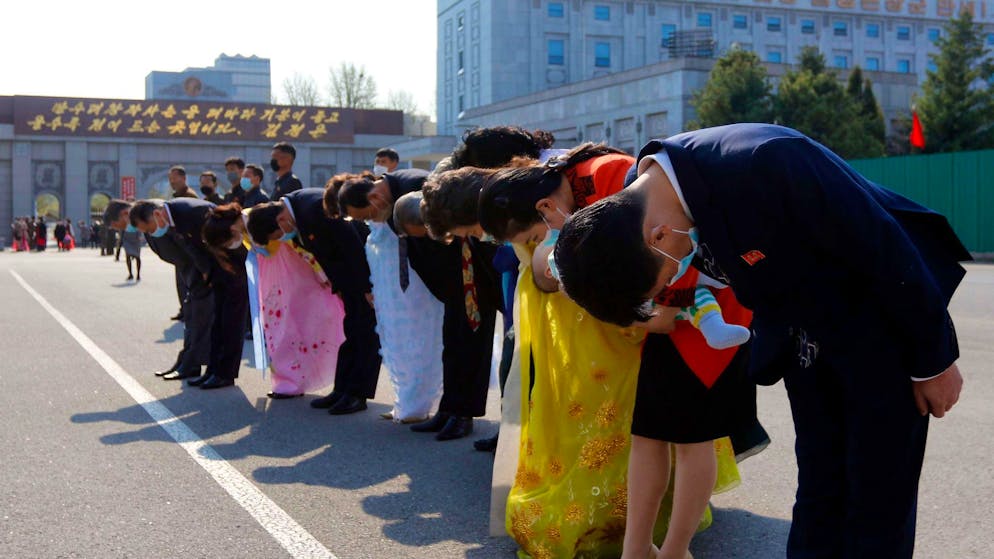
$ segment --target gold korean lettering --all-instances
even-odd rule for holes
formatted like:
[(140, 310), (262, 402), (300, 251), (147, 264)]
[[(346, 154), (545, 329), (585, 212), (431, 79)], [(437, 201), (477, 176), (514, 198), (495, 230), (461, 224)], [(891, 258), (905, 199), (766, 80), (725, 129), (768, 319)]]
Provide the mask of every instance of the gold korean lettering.
[(267, 125), (267, 127), (262, 133), (263, 136), (267, 138), (274, 138), (277, 136), (282, 125), (279, 123), (274, 123)]
[(316, 126), (308, 133), (313, 139), (317, 139), (326, 135), (327, 131), (325, 124), (321, 123)]
[(212, 121), (208, 123), (204, 123), (200, 130), (203, 136), (210, 135), (213, 131), (217, 125), (217, 123)]
[(177, 112), (173, 104), (171, 104), (164, 110), (160, 112), (161, 116), (167, 119), (171, 119), (174, 118)]
[(150, 117), (154, 119), (156, 115), (159, 111), (159, 106), (157, 103), (151, 105), (146, 108), (142, 114), (143, 117)]
[(61, 116), (56, 116), (55, 118), (48, 123), (48, 127), (53, 131), (57, 130), (58, 127), (62, 126), (62, 123)]
[(198, 135), (201, 125), (201, 121), (190, 121), (188, 128), (189, 135), (194, 136)]
[(82, 113), (86, 110), (84, 103), (81, 101), (79, 101), (71, 108), (67, 110), (77, 116)]
[(32, 130), (37, 131), (46, 126), (45, 119), (43, 115), (36, 115), (32, 120), (28, 122), (28, 125)]
[(886, 0), (885, 5), (887, 11), (894, 12), (901, 12), (903, 8), (904, 0)]
[(324, 109), (318, 109), (314, 115), (309, 118), (314, 121), (315, 124), (319, 124), (323, 122), (326, 117), (326, 113)]
[(973, 0), (964, 0), (960, 2), (960, 14), (968, 13), (972, 16), (976, 17), (976, 2)]
[(249, 120), (256, 115), (256, 111), (253, 107), (248, 109), (243, 109), (239, 118), (242, 120)]
[(148, 134), (152, 135), (156, 134), (160, 129), (161, 131), (161, 127), (156, 120), (152, 120), (152, 122), (147, 126), (146, 131)]
[(80, 118), (77, 116), (73, 116), (68, 122), (64, 124), (64, 127), (69, 129), (74, 133), (80, 125)]
[(184, 115), (185, 115), (187, 120), (191, 120), (201, 113), (197, 104), (193, 104), (189, 108), (179, 111)]
[(332, 111), (329, 116), (324, 122), (327, 123), (338, 123), (340, 115), (339, 111)]
[(87, 129), (88, 131), (101, 132), (107, 120), (106, 118), (94, 118), (91, 122)]
[(855, 6), (855, 0), (837, 0), (837, 6), (842, 9), (853, 9)]
[(113, 131), (111, 132), (117, 133), (119, 128), (122, 123), (122, 119), (112, 120), (107, 122), (107, 126), (108, 130)]
[(86, 114), (88, 115), (99, 116), (104, 105), (103, 101), (98, 103), (90, 103)]
[(292, 138), (297, 138), (304, 130), (306, 123), (296, 123), (291, 125), (285, 134)]
[(938, 0), (937, 5), (937, 14), (941, 17), (952, 17), (954, 9), (954, 0)]
[(142, 119), (135, 119), (130, 127), (125, 132), (132, 133), (144, 133), (145, 131), (142, 123)]
[(57, 115), (61, 115), (65, 113), (68, 109), (68, 101), (54, 102), (51, 112)]
[(279, 122), (284, 122), (290, 118), (291, 114), (291, 109), (282, 109), (276, 117)]
[(299, 122), (302, 120), (306, 113), (306, 109), (302, 110), (296, 111), (292, 113), (292, 117), (294, 121)]
[(272, 120), (275, 116), (277, 108), (273, 107), (270, 107), (263, 112), (259, 120), (264, 120), (268, 122)]
[(108, 106), (104, 114), (110, 117), (114, 117), (123, 111), (123, 104), (119, 102), (113, 102), (108, 104)]
[(879, 11), (880, 5), (880, 0), (861, 0), (861, 9), (869, 11)]
[(136, 117), (141, 111), (141, 103), (131, 103), (128, 107), (124, 112), (124, 114), (132, 117)]
[(224, 112), (224, 107), (216, 107), (214, 108), (210, 108), (207, 112), (205, 118), (213, 120), (217, 120)]
[(925, 0), (911, 0), (908, 6), (910, 14), (922, 15), (926, 14), (927, 8), (927, 4)]
[(811, 5), (814, 7), (829, 7), (829, 0), (811, 0)]
[(182, 134), (186, 129), (186, 122), (182, 120), (174, 122), (176, 123), (167, 127), (169, 135)]
[(224, 119), (228, 120), (232, 120), (238, 117), (242, 110), (238, 108), (230, 108), (224, 112)]
[(240, 131), (234, 127), (229, 121), (224, 123), (220, 123), (214, 132), (215, 135), (228, 134), (234, 133), (240, 135)]

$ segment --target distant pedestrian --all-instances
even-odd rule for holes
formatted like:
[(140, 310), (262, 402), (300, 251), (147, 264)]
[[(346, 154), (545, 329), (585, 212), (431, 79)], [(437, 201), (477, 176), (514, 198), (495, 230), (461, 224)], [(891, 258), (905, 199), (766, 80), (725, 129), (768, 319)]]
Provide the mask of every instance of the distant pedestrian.
[(295, 160), (296, 152), (295, 148), (289, 142), (279, 142), (272, 147), (270, 166), (277, 175), (274, 190), (272, 194), (271, 201), (278, 202), (283, 197), (290, 193), (302, 189), (303, 185), (297, 176), (293, 174), (292, 167)]
[[(133, 226), (129, 225), (121, 234), (121, 244), (125, 253), (125, 259), (128, 272), (127, 280), (133, 279), (137, 282), (141, 282), (141, 260), (140, 256), (142, 237), (142, 233)], [(136, 267), (136, 275), (133, 275), (132, 264), (133, 259)]]

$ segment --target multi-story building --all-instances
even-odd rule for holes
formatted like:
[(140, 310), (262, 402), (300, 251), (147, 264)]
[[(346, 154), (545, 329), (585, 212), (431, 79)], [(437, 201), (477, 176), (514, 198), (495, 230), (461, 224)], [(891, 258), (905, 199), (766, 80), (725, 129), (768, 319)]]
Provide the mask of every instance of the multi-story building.
[(250, 56), (220, 54), (214, 65), (206, 68), (188, 68), (180, 72), (151, 71), (146, 78), (146, 100), (201, 100), (255, 103), (271, 103), (271, 80), (269, 59)]
[(437, 110), (439, 134), (456, 135), (471, 127), (510, 123), (553, 130), (565, 142), (602, 139), (628, 149), (649, 138), (681, 131), (694, 115), (689, 102), (694, 92), (704, 84), (715, 58), (734, 46), (755, 51), (767, 64), (774, 79), (788, 69), (805, 45), (816, 45), (844, 79), (849, 69), (859, 64), (873, 81), (878, 99), (889, 118), (909, 109), (913, 94), (925, 77), (943, 23), (960, 10), (971, 10), (976, 20), (984, 26), (986, 43), (994, 48), (994, 0), (713, 0), (691, 1), (653, 0), (438, 0)]

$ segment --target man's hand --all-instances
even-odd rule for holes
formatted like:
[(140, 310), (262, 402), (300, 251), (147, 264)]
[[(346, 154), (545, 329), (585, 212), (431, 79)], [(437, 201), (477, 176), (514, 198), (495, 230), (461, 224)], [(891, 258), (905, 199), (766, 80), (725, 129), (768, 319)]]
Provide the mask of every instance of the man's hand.
[(928, 380), (917, 382), (912, 382), (915, 401), (919, 412), (924, 416), (930, 413), (937, 418), (941, 418), (955, 405), (958, 400), (963, 383), (961, 375), (955, 362), (940, 375)]

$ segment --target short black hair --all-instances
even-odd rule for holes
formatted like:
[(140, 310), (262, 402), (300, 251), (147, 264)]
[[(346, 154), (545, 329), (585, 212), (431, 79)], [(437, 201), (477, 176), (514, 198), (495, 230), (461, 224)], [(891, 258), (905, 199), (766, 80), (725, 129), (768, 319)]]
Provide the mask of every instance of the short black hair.
[(252, 174), (259, 178), (261, 182), (264, 177), (264, 171), (262, 167), (258, 165), (254, 164), (248, 164), (245, 168), (249, 170)]
[(541, 221), (541, 213), (535, 208), (538, 201), (551, 195), (561, 186), (562, 176), (558, 170), (544, 166), (526, 166), (528, 167), (507, 168), (497, 171), (488, 178), (482, 188), (479, 199), (478, 217), (481, 227), (497, 239), (503, 241), (508, 239)]
[(296, 155), (296, 151), (292, 144), (283, 141), (277, 143), (273, 145), (272, 149), (283, 152), (288, 154), (295, 160)]
[(212, 171), (208, 170), (201, 172), (200, 177), (202, 177), (206, 176), (210, 178), (212, 183), (215, 185), (217, 184), (217, 174)]
[(397, 151), (391, 148), (381, 148), (376, 152), (375, 157), (385, 157), (395, 162), (399, 162), (399, 155)]
[(160, 200), (138, 200), (131, 208), (129, 212), (129, 219), (132, 226), (137, 226), (138, 222), (149, 222), (152, 218), (153, 211), (163, 207), (163, 202)]
[(121, 199), (112, 199), (106, 207), (102, 217), (104, 222), (109, 224), (119, 219), (121, 212), (126, 210), (130, 211), (130, 210), (134, 203)]
[(430, 235), (437, 239), (443, 238), (456, 227), (476, 225), (479, 221), (479, 206), (480, 192), (487, 179), (494, 171), (472, 167), (465, 167), (432, 175), (426, 179), (423, 189), (422, 216)]
[(496, 126), (494, 127), (478, 128), (466, 131), (462, 138), (462, 144), (454, 150), (452, 155), (454, 167), (469, 166), (483, 168), (497, 168), (506, 165), (515, 157), (526, 157), (538, 160), (542, 149), (552, 148), (554, 138), (549, 132), (541, 131), (530, 132), (518, 126)]
[(234, 165), (238, 167), (238, 169), (243, 170), (246, 166), (244, 160), (236, 156), (232, 156), (225, 159), (224, 166), (226, 167), (230, 165)]
[(264, 246), (269, 243), (269, 237), (279, 226), (277, 222), (277, 217), (282, 211), (283, 207), (281, 202), (267, 202), (253, 207), (248, 215), (247, 229), (253, 241), (258, 245)]
[(338, 192), (338, 204), (341, 211), (347, 212), (349, 207), (360, 209), (368, 207), (370, 205), (368, 197), (374, 186), (374, 181), (367, 177), (347, 179)]
[(554, 257), (565, 294), (599, 320), (624, 327), (651, 318), (651, 311), (645, 304), (657, 280), (661, 265), (644, 240), (642, 229), (645, 213), (642, 194), (632, 191), (625, 190), (579, 210), (566, 220), (556, 244)]
[(176, 173), (183, 177), (186, 177), (186, 171), (184, 167), (180, 165), (175, 165), (171, 167), (170, 166), (169, 172), (170, 174), (175, 172)]

